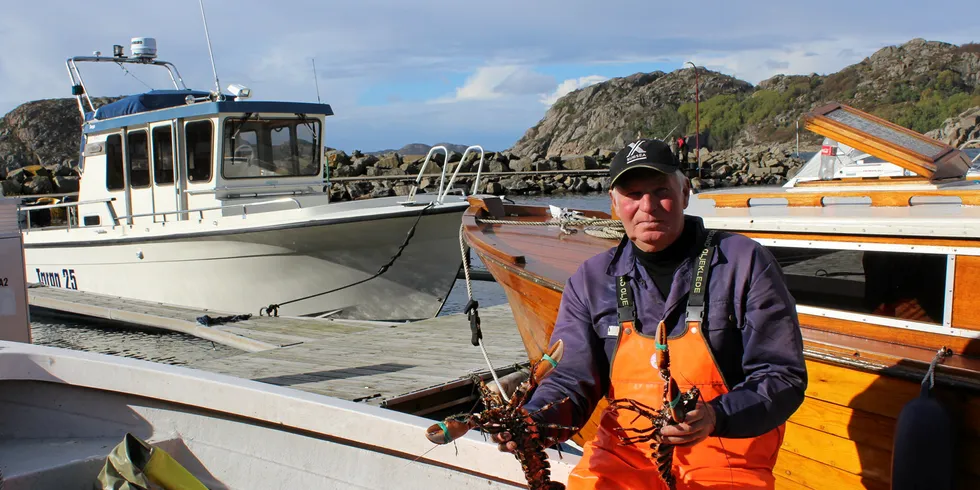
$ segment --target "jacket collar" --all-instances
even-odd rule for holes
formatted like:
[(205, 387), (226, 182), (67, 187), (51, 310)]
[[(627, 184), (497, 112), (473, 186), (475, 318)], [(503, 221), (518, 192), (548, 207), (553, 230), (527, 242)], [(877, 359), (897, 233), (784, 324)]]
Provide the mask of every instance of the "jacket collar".
[[(627, 276), (636, 276), (637, 260), (632, 246), (628, 237), (624, 235), (614, 252), (611, 260), (606, 270), (606, 274), (612, 277)], [(685, 228), (694, 226), (697, 231), (697, 243), (703, 242), (707, 233), (702, 218), (697, 216), (685, 215)], [(685, 260), (678, 269), (679, 271), (689, 267), (689, 261)], [(691, 256), (701, 251), (695, 251), (691, 250)]]
[[(693, 268), (696, 256), (700, 253), (701, 249), (691, 250), (689, 256), (680, 264), (675, 272), (670, 293), (665, 302), (664, 319), (672, 317), (680, 312), (688, 299), (691, 285)], [(650, 279), (645, 272), (638, 266), (633, 248), (630, 244), (628, 238), (624, 236), (614, 253), (606, 272), (610, 276), (616, 277), (625, 276), (635, 279)], [(707, 234), (703, 221), (700, 217), (685, 215), (685, 227), (690, 226), (696, 227), (697, 233), (696, 243), (700, 244), (705, 241)], [(709, 268), (720, 262), (723, 255), (718, 245), (720, 237), (716, 237), (715, 242), (717, 247), (710, 264)]]

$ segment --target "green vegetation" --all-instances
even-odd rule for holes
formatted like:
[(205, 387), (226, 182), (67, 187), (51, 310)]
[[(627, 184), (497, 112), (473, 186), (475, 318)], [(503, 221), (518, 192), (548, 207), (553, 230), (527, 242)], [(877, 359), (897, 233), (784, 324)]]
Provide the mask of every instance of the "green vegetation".
[[(945, 119), (952, 117), (971, 107), (980, 106), (980, 86), (975, 88), (966, 83), (957, 72), (947, 69), (906, 81), (894, 82), (884, 91), (869, 84), (861, 85), (863, 65), (856, 65), (826, 77), (787, 77), (778, 89), (759, 89), (748, 95), (719, 94), (701, 102), (700, 127), (710, 129), (711, 145), (716, 148), (729, 148), (743, 130), (751, 127), (762, 141), (784, 141), (792, 137), (797, 119), (814, 107), (835, 100), (868, 111), (902, 126), (924, 133), (940, 127)], [(686, 134), (695, 133), (695, 107), (693, 103), (684, 103), (676, 111), (688, 121)], [(975, 49), (980, 53), (980, 45), (965, 45), (960, 48)]]

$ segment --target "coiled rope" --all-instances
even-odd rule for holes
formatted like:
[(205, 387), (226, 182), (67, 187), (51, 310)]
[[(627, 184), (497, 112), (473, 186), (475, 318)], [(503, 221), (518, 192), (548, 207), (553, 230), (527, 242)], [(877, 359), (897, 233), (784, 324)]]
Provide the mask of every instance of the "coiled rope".
[(488, 224), (500, 224), (524, 226), (559, 226), (562, 234), (572, 234), (576, 232), (571, 227), (581, 227), (586, 234), (599, 238), (618, 240), (622, 238), (625, 233), (621, 220), (571, 216), (543, 221), (521, 221), (477, 218), (477, 222)]

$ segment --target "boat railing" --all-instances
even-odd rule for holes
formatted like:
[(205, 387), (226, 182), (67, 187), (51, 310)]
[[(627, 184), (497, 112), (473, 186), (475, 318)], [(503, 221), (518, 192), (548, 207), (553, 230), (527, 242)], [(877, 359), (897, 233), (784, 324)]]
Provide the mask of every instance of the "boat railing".
[(153, 217), (162, 217), (165, 224), (168, 215), (188, 215), (196, 213), (199, 215), (199, 219), (204, 220), (204, 212), (209, 211), (213, 211), (241, 207), (242, 218), (246, 218), (248, 214), (248, 207), (286, 203), (291, 202), (296, 205), (296, 209), (302, 209), (302, 206), (297, 199), (290, 197), (264, 201), (245, 203), (239, 203), (184, 210), (165, 211), (159, 212), (143, 213), (121, 216), (116, 219), (121, 220), (129, 220), (134, 218)]
[(95, 114), (96, 108), (89, 94), (77, 65), (78, 62), (111, 63), (116, 64), (121, 67), (125, 64), (144, 65), (156, 66), (165, 68), (168, 72), (175, 90), (183, 90), (187, 89), (175, 65), (169, 62), (152, 58), (116, 56), (111, 57), (96, 55), (94, 56), (78, 56), (66, 59), (66, 63), (72, 86), (72, 93), (76, 98), (83, 122), (87, 112)]
[[(435, 153), (440, 150), (444, 153), (445, 157), (440, 176), (439, 186), (436, 195), (435, 203), (441, 204), (445, 198), (451, 191), (454, 182), (468, 156), (471, 151), (480, 151), (480, 160), (476, 176), (473, 185), (473, 193), (475, 194), (478, 187), (480, 176), (484, 162), (485, 152), (481, 146), (477, 145), (469, 146), (465, 151), (448, 183), (446, 183), (446, 172), (450, 164), (449, 159), (449, 150), (444, 146), (440, 145), (430, 148), (415, 180), (415, 182), (408, 195), (408, 200), (401, 203), (404, 205), (412, 205), (416, 204), (415, 197), (429, 163)], [(462, 195), (466, 195), (464, 190)]]
[(475, 194), (477, 193), (479, 181), (484, 161), (485, 151), (480, 145), (471, 145), (464, 152), (461, 159), (449, 181), (445, 190), (438, 197), (437, 202), (441, 203), (447, 195), (453, 184), (463, 165), (467, 161), (467, 157), (471, 150), (476, 150), (480, 152), (480, 157), (478, 167), (477, 174), (473, 183), (471, 194)]
[(77, 224), (77, 206), (85, 204), (96, 204), (105, 203), (107, 207), (109, 214), (114, 221), (114, 224), (118, 224), (118, 218), (112, 205), (116, 198), (107, 198), (76, 202), (65, 202), (52, 204), (36, 205), (24, 205), (18, 206), (18, 213), (24, 212), (26, 216), (26, 231), (30, 231), (32, 227), (31, 218), (31, 212), (43, 210), (67, 208), (67, 213), (66, 220), (68, 230), (72, 229), (73, 221)]
[[(439, 188), (437, 192), (437, 197), (443, 194), (443, 186), (445, 179), (446, 170), (448, 166), (449, 152), (445, 146), (440, 145), (430, 148), (416, 178), (413, 186), (410, 190), (408, 196), (408, 200), (402, 204), (409, 205), (415, 204), (415, 196), (429, 163), (433, 156), (438, 150), (442, 150), (445, 156), (440, 178)], [(437, 198), (437, 203), (441, 202)]]
[[(121, 221), (131, 222), (133, 218), (156, 217), (161, 217), (164, 224), (168, 221), (166, 216), (175, 215), (185, 215), (189, 217), (195, 213), (199, 215), (199, 219), (203, 220), (205, 211), (215, 211), (233, 208), (241, 208), (242, 218), (246, 218), (250, 207), (287, 203), (294, 203), (297, 209), (303, 209), (301, 204), (296, 198), (289, 197), (257, 202), (239, 203), (182, 210), (151, 212), (117, 216), (112, 204), (117, 198), (108, 198), (77, 202), (71, 202), (52, 204), (19, 206), (18, 211), (26, 214), (26, 226), (25, 231), (29, 232), (32, 228), (31, 212), (49, 209), (68, 208), (67, 225), (68, 230), (77, 227), (77, 205), (105, 203), (112, 221), (112, 226), (119, 225)], [(43, 228), (51, 229), (51, 227), (43, 226)]]

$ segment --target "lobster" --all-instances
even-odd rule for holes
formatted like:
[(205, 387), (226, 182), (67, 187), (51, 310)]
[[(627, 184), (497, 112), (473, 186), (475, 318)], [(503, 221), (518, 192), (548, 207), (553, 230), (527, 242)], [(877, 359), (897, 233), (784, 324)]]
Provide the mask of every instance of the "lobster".
[(533, 362), (530, 367), (530, 376), (518, 385), (508, 401), (500, 393), (490, 388), (478, 377), (473, 377), (480, 394), (485, 409), (478, 413), (453, 416), (429, 427), (426, 432), (427, 439), (436, 444), (446, 444), (461, 437), (473, 428), (489, 434), (508, 432), (517, 446), (514, 454), (521, 465), (530, 490), (564, 490), (565, 485), (550, 480), (550, 464), (544, 449), (560, 441), (559, 436), (576, 432), (577, 428), (537, 422), (532, 417), (566, 401), (568, 397), (545, 405), (532, 413), (523, 408), (536, 386), (558, 365), (563, 353), (563, 342), (558, 340), (539, 361)]
[(661, 408), (657, 409), (634, 400), (622, 398), (611, 400), (609, 405), (613, 409), (635, 412), (637, 415), (633, 422), (642, 417), (650, 421), (651, 426), (642, 428), (618, 428), (622, 444), (651, 443), (654, 457), (662, 480), (670, 490), (675, 490), (676, 484), (675, 477), (671, 470), (673, 462), (674, 445), (660, 443), (660, 430), (669, 425), (675, 425), (684, 421), (688, 413), (694, 409), (700, 396), (700, 390), (695, 386), (682, 394), (670, 371), (669, 351), (667, 347), (667, 329), (662, 321), (657, 328), (655, 337), (658, 351), (657, 366), (659, 373), (664, 382), (664, 387)]

